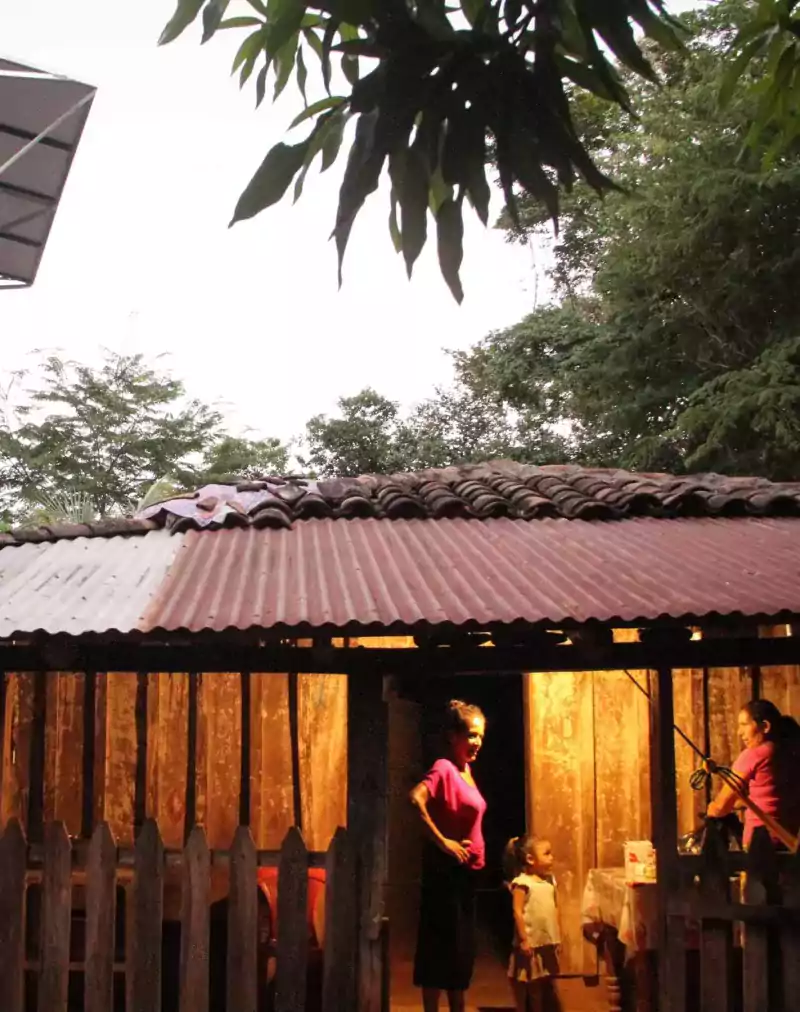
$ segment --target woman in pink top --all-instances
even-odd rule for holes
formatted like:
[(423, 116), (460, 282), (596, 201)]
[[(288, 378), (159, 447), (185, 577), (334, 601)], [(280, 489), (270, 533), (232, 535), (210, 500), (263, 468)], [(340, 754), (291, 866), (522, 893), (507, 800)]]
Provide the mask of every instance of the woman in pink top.
[(485, 733), (485, 718), (480, 709), (454, 699), (448, 704), (445, 720), (446, 756), (437, 760), (424, 778), (411, 792), (411, 800), (417, 810), (427, 838), (423, 860), (420, 917), (414, 971), (414, 984), (422, 989), (424, 1012), (438, 1012), (441, 991), (447, 991), (450, 1012), (463, 1012), (466, 992), (471, 982), (475, 955), (475, 877), (486, 861), (481, 822), (487, 806), (472, 777), (471, 764), (479, 753)]
[[(798, 739), (800, 729), (792, 718), (782, 715), (776, 706), (768, 700), (758, 699), (745, 704), (738, 716), (738, 731), (745, 747), (731, 768), (747, 789), (750, 799), (766, 814), (771, 816), (784, 828), (796, 836), (800, 829), (800, 784), (797, 777)], [(706, 811), (708, 816), (720, 818), (730, 813), (737, 806), (738, 796), (730, 787), (724, 786)], [(745, 808), (744, 847), (749, 848), (755, 829), (764, 823), (750, 808)]]

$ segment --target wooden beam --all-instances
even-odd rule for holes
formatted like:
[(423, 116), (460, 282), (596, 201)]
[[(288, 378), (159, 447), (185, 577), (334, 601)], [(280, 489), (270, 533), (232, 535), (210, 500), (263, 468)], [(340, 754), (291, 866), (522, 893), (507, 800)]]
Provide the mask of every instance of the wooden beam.
[(388, 780), (388, 708), (384, 700), (382, 678), (373, 674), (373, 677), (348, 677), (348, 831), (355, 849), (358, 899), (357, 1012), (388, 1012), (382, 1008), (384, 981), (382, 930), (384, 911), (384, 893), (387, 874)]
[(641, 643), (618, 643), (593, 647), (563, 646), (492, 648), (471, 647), (394, 649), (264, 646), (244, 645), (222, 635), (210, 641), (192, 639), (182, 643), (119, 642), (113, 643), (71, 641), (68, 650), (54, 651), (46, 643), (24, 645), (0, 643), (0, 671), (78, 671), (225, 672), (236, 671), (320, 673), (384, 674), (410, 680), (426, 680), (441, 675), (518, 674), (525, 671), (648, 670), (663, 665), (673, 668), (772, 666), (800, 664), (800, 637), (699, 640), (666, 646)]
[(672, 669), (663, 665), (649, 674), (651, 703), (650, 714), (650, 755), (653, 837), (657, 858), (657, 926), (656, 939), (658, 955), (659, 1012), (685, 1012), (686, 989), (685, 921), (681, 918), (668, 917), (670, 896), (674, 896), (680, 884), (679, 861), (677, 845), (677, 803), (674, 734), (673, 729), (674, 719)]

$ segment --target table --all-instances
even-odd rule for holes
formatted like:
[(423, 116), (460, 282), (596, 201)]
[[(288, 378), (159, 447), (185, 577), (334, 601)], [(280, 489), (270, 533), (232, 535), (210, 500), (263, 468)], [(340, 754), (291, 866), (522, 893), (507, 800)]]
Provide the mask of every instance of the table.
[(628, 986), (635, 994), (636, 1012), (651, 1012), (654, 1007), (653, 985), (657, 920), (657, 895), (655, 883), (627, 884), (624, 868), (596, 869), (589, 870), (581, 907), (581, 919), (584, 936), (596, 945), (605, 967), (610, 1012), (621, 1012), (623, 991)]

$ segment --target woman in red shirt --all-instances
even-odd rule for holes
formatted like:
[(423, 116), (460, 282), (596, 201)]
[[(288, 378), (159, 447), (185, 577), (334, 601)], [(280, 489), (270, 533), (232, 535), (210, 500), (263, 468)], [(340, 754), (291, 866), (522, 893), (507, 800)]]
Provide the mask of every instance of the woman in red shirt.
[(479, 753), (485, 733), (485, 717), (478, 707), (454, 700), (447, 705), (444, 726), (447, 754), (435, 762), (424, 778), (411, 792), (411, 800), (417, 810), (427, 838), (423, 859), (420, 915), (414, 971), (414, 984), (422, 989), (424, 1012), (438, 1012), (441, 991), (447, 991), (450, 1012), (464, 1012), (466, 992), (470, 986), (475, 958), (475, 873), (485, 866), (485, 855), (482, 822), (486, 804), (472, 776), (471, 765)]
[[(781, 714), (777, 707), (768, 700), (758, 699), (746, 703), (741, 709), (738, 719), (738, 731), (744, 747), (732, 767), (753, 802), (766, 814), (773, 817), (782, 827), (795, 836), (800, 830), (800, 784), (797, 776), (800, 729), (792, 718)], [(721, 818), (733, 811), (739, 797), (730, 787), (724, 786), (708, 807), (707, 816)], [(755, 829), (764, 823), (750, 808), (745, 808), (745, 820), (743, 842), (746, 849), (750, 846)], [(773, 836), (773, 843), (779, 843)]]

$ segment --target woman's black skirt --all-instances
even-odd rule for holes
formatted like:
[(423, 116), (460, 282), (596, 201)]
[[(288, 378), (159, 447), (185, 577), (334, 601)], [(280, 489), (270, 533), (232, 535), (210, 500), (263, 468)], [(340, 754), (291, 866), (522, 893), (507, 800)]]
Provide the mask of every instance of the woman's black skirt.
[(423, 857), (420, 914), (414, 970), (414, 983), (416, 987), (465, 992), (470, 986), (475, 958), (475, 888), (476, 872), (460, 864), (431, 845), (426, 845)]

